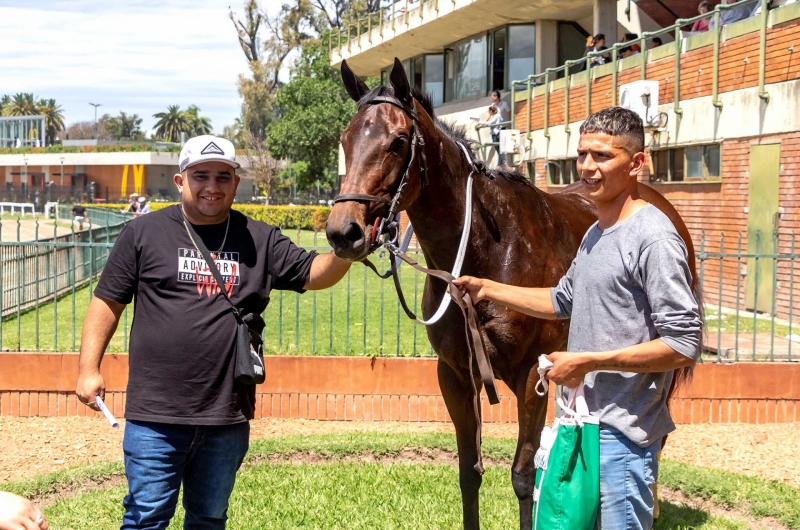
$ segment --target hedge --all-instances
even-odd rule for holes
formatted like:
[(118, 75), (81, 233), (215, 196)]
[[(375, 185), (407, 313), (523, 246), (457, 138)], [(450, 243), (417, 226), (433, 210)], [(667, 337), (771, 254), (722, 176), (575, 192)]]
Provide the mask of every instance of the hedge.
[[(324, 206), (271, 206), (244, 204), (234, 204), (233, 208), (253, 219), (277, 226), (283, 229), (324, 230), (331, 208)], [(124, 209), (125, 203), (110, 204), (104, 203), (90, 205), (91, 207), (118, 210)], [(151, 210), (154, 211), (177, 204), (166, 202), (150, 202)]]

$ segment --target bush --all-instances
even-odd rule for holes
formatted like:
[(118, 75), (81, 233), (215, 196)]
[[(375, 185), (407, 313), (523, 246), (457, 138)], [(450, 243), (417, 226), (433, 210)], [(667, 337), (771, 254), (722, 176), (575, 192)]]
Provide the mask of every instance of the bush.
[[(264, 222), (285, 229), (295, 229), (320, 231), (324, 229), (330, 214), (330, 208), (325, 206), (269, 206), (249, 204), (234, 204), (233, 208), (255, 220)], [(93, 207), (116, 210), (124, 209), (126, 203), (101, 203), (89, 205)], [(177, 204), (170, 202), (150, 202), (151, 210), (154, 211)]]

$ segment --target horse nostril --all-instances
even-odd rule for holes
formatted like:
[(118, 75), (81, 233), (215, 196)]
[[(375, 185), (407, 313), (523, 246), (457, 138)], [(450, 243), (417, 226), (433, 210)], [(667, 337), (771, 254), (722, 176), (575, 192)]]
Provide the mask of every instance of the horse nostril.
[(363, 239), (364, 233), (361, 227), (358, 223), (351, 222), (347, 227), (344, 233), (345, 239), (353, 243), (357, 242)]

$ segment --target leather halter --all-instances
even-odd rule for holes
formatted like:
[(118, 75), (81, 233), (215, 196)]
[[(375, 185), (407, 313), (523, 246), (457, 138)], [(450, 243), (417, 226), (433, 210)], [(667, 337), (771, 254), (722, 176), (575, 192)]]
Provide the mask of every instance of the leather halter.
[(376, 96), (365, 104), (370, 105), (387, 103), (400, 108), (412, 120), (411, 135), (411, 143), (409, 151), (398, 186), (393, 196), (389, 198), (376, 195), (362, 194), (340, 194), (334, 197), (334, 203), (345, 202), (375, 202), (389, 207), (385, 217), (376, 219), (374, 231), (369, 243), (371, 252), (381, 245), (377, 237), (389, 231), (389, 241), (395, 241), (399, 232), (395, 216), (398, 212), (398, 207), (408, 182), (408, 178), (419, 148), (420, 172), (423, 186), (425, 185), (426, 163), (423, 138), (419, 133), (419, 121), (415, 109), (396, 98), (391, 96)]

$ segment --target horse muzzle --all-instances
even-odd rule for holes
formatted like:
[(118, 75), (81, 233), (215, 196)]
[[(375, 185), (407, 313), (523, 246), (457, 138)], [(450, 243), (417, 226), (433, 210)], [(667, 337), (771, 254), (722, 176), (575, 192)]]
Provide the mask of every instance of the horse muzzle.
[(361, 224), (353, 218), (349, 216), (335, 216), (333, 211), (328, 221), (326, 229), (326, 237), (333, 250), (338, 257), (352, 261), (357, 261), (363, 259), (368, 255), (370, 248), (370, 235), (366, 233)]

